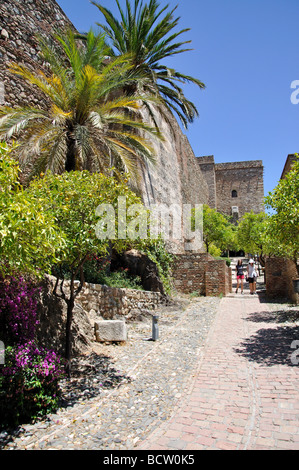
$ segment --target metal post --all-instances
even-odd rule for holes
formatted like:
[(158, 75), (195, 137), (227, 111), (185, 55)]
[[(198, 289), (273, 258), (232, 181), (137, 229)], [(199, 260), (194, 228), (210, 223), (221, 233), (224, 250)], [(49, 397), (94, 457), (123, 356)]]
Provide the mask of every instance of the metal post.
[(158, 321), (159, 317), (155, 315), (153, 315), (152, 318), (152, 340), (155, 341), (159, 338), (159, 334)]

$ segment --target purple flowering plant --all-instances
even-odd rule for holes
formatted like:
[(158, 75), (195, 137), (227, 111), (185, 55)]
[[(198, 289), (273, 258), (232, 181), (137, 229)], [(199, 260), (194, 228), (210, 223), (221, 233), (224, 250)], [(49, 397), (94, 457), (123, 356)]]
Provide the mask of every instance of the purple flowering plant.
[(39, 289), (34, 285), (32, 281), (26, 280), (22, 277), (11, 277), (0, 279), (1, 292), (0, 290), (0, 331), (3, 331), (7, 341), (11, 344), (20, 344), (35, 338), (36, 327), (39, 322), (37, 318), (37, 310)]
[(21, 277), (11, 277), (0, 280), (0, 333), (5, 334), (5, 345), (9, 344), (5, 351), (5, 364), (0, 367), (0, 427), (13, 426), (17, 425), (21, 422), (31, 421), (57, 409), (59, 397), (59, 381), (64, 375), (64, 365), (61, 358), (56, 352), (37, 345), (35, 339), (35, 333), (38, 322), (37, 310), (39, 289), (35, 287), (34, 283)]
[(17, 425), (21, 422), (35, 420), (57, 409), (59, 397), (59, 388), (58, 383), (64, 374), (64, 366), (59, 356), (53, 351), (37, 346), (33, 340), (25, 344), (7, 348), (5, 365), (2, 367), (0, 379), (0, 422), (5, 426)]

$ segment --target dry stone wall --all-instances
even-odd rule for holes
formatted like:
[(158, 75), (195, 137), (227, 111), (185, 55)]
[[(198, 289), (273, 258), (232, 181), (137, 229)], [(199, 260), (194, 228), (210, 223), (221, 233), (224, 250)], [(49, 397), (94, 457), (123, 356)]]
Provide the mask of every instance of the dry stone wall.
[(137, 317), (147, 310), (155, 310), (162, 301), (162, 296), (160, 293), (140, 290), (120, 288), (110, 287), (103, 285), (85, 283), (83, 288), (76, 300), (88, 314), (90, 319), (94, 319), (97, 317), (101, 317), (104, 319), (109, 320), (121, 318), (129, 320), (133, 318)]
[[(95, 335), (94, 326), (97, 321), (102, 320), (121, 320), (125, 322), (142, 320), (145, 316), (151, 316), (155, 311), (163, 302), (163, 297), (160, 293), (130, 289), (113, 288), (101, 285), (85, 283), (83, 288), (75, 303), (72, 326), (72, 343), (73, 353), (78, 354), (84, 352), (90, 348), (95, 340)], [(40, 323), (38, 327), (37, 338), (41, 345), (54, 349), (64, 355), (66, 318), (66, 303), (60, 298), (53, 294), (56, 278), (47, 275), (41, 283), (41, 291), (39, 307), (39, 318)], [(64, 291), (68, 297), (69, 281), (64, 281)]]

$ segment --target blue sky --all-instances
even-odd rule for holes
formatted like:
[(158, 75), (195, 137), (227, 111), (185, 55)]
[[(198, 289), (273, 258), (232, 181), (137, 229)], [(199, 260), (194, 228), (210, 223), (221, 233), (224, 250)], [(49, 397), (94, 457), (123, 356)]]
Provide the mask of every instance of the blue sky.
[[(181, 36), (182, 40), (192, 40), (193, 51), (177, 55), (168, 64), (181, 72), (198, 78), (206, 84), (206, 90), (200, 90), (193, 85), (185, 85), (185, 94), (197, 107), (201, 116), (185, 132), (196, 156), (214, 155), (216, 163), (232, 161), (255, 160), (262, 160), (264, 165), (264, 183), (265, 195), (275, 187), (279, 180), (288, 154), (299, 152), (299, 104), (291, 104), (291, 94), (295, 91), (291, 87), (292, 82), (299, 79), (299, 35), (298, 30), (299, 4), (298, 0), (171, 0), (168, 2), (161, 0), (160, 4), (164, 6), (168, 3), (171, 7), (178, 5), (177, 14), (181, 19), (179, 23), (180, 29), (188, 27), (192, 30)], [(103, 19), (98, 9), (87, 0), (56, 0), (78, 31), (87, 31)], [(115, 0), (100, 0), (99, 3), (117, 13)], [(119, 1), (124, 6), (124, 0)]]

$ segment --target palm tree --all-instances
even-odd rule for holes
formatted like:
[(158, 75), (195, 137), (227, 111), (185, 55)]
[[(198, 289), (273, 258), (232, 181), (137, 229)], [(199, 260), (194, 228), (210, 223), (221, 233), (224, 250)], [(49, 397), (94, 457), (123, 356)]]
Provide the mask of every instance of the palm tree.
[(38, 88), (44, 95), (49, 105), (43, 109), (38, 107), (26, 106), (14, 108), (8, 107), (0, 107), (0, 138), (7, 140), (15, 136), (19, 137), (17, 151), (21, 166), (28, 172), (28, 166), (31, 166), (31, 175), (47, 170), (57, 173), (79, 169), (88, 169), (92, 171), (105, 171), (113, 165), (130, 173), (135, 185), (138, 178), (138, 169), (146, 161), (154, 161), (152, 148), (144, 135), (160, 137), (158, 130), (142, 121), (140, 117), (141, 100), (149, 99), (145, 96), (125, 96), (120, 90), (129, 84), (128, 74), (132, 66), (128, 55), (107, 60), (107, 48), (104, 35), (95, 35), (91, 30), (87, 35), (84, 45), (78, 41), (72, 30), (63, 35), (56, 35), (60, 50), (45, 42), (41, 44), (44, 59), (48, 64), (50, 74), (46, 74), (41, 71), (32, 71), (26, 65), (11, 64), (10, 71)]
[[(100, 11), (106, 20), (106, 24), (97, 23), (106, 33), (112, 43), (112, 48), (120, 55), (130, 53), (132, 56), (134, 71), (148, 77), (150, 85), (148, 89), (151, 93), (160, 95), (163, 99), (163, 103), (170, 111), (178, 116), (185, 128), (199, 115), (195, 105), (185, 97), (181, 85), (190, 82), (202, 88), (206, 87), (199, 79), (183, 74), (161, 63), (163, 59), (191, 50), (183, 46), (191, 41), (176, 42), (178, 37), (190, 29), (185, 29), (178, 31), (174, 31), (180, 19), (173, 16), (177, 6), (163, 16), (169, 5), (159, 10), (159, 3), (155, 0), (149, 0), (149, 3), (144, 5), (142, 0), (134, 0), (134, 6), (131, 5), (130, 0), (126, 0), (126, 12), (121, 8), (118, 0), (115, 0), (121, 17), (120, 21), (106, 8), (95, 2), (91, 1)], [(150, 111), (150, 106), (146, 104)]]

